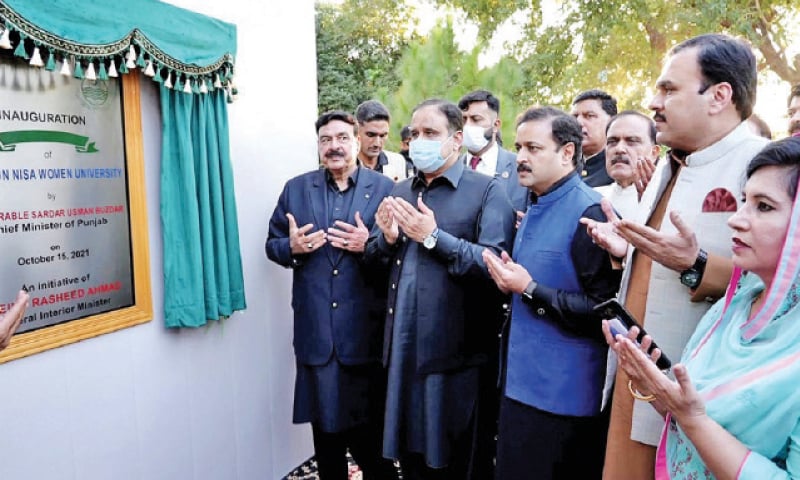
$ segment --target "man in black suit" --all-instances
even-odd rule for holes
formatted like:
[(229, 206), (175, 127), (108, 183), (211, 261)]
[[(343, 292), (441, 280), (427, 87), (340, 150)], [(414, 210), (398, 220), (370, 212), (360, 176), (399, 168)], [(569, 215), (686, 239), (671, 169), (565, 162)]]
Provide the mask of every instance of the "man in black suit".
[(591, 187), (595, 187), (612, 184), (614, 180), (607, 174), (605, 153), (606, 139), (606, 128), (611, 118), (617, 114), (617, 100), (603, 90), (593, 89), (581, 93), (573, 100), (571, 113), (578, 121), (582, 128), (583, 138), (582, 148), (583, 154), (583, 166), (581, 175), (585, 183)]
[(363, 265), (362, 256), (378, 206), (394, 185), (391, 179), (375, 171), (357, 165), (356, 121), (349, 113), (334, 110), (321, 115), (316, 123), (320, 159), (323, 167), (293, 178), (285, 186), (270, 221), (265, 251), (270, 260), (293, 270), (292, 305), (294, 312), (294, 344), (297, 366), (293, 423), (311, 422), (318, 470), (322, 480), (346, 480), (348, 476), (347, 448), (363, 471), (366, 479), (391, 479), (397, 477), (393, 465), (381, 456), (383, 413), (386, 380), (381, 358), (387, 286), (385, 269)]
[(501, 147), (499, 142), (501, 121), (499, 117), (500, 109), (500, 102), (491, 92), (484, 90), (476, 90), (465, 95), (458, 101), (458, 107), (463, 112), (464, 124), (464, 139), (463, 143), (469, 153), (463, 157), (465, 164), (474, 170), (497, 178), (503, 186), (515, 210), (523, 215), (529, 203), (529, 193), (527, 189), (519, 184), (516, 167), (516, 154)]

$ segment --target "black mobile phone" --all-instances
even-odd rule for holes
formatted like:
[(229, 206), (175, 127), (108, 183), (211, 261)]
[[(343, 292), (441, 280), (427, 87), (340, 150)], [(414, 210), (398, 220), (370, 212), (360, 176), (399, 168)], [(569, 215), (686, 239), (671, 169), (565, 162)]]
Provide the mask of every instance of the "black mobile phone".
[[(629, 329), (635, 326), (640, 330), (637, 336), (637, 342), (640, 342), (647, 333), (644, 329), (624, 307), (615, 299), (610, 299), (594, 307), (594, 310), (598, 312), (603, 318), (608, 320), (611, 330), (612, 335), (621, 334), (627, 336)], [(666, 355), (662, 352), (655, 365), (662, 370), (668, 370), (671, 366), (671, 362)], [(648, 350), (648, 354), (658, 347), (655, 341), (652, 341)]]

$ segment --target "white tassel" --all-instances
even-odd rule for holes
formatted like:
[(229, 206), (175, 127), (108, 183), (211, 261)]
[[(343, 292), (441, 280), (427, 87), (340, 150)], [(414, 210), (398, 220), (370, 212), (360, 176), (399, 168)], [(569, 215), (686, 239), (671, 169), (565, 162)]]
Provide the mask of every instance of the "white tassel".
[(127, 57), (127, 61), (126, 64), (127, 68), (131, 69), (135, 69), (136, 67), (136, 56), (135, 49), (133, 45), (130, 45), (129, 53)]
[(171, 89), (173, 88), (173, 84), (171, 80), (171, 72), (168, 72), (168, 74), (167, 78), (164, 83), (165, 88)]
[(116, 67), (114, 58), (112, 58), (110, 64), (107, 74), (108, 76), (112, 78), (116, 78), (118, 77), (118, 73)]
[(146, 76), (150, 77), (154, 77), (155, 73), (152, 60), (148, 60), (144, 73)]
[(10, 29), (4, 29), (4, 30), (1, 37), (0, 35), (0, 48), (5, 49), (12, 49), (12, 46), (10, 40)]
[(213, 84), (214, 87), (217, 88), (222, 88), (223, 86), (220, 79), (218, 72), (216, 75), (215, 73), (215, 80)]
[(191, 84), (191, 80), (187, 77), (186, 81), (184, 85), (183, 92), (191, 94), (192, 92)]
[(205, 79), (201, 79), (200, 81), (200, 85), (199, 89), (200, 93), (204, 94), (208, 93), (208, 89), (206, 84), (206, 80)]
[(60, 70), (60, 74), (64, 76), (71, 76), (71, 72), (69, 63), (69, 59), (66, 55), (63, 59), (62, 66)]
[(29, 62), (30, 66), (40, 67), (44, 66), (44, 62), (42, 60), (40, 53), (39, 46), (35, 47), (31, 58)]
[(85, 79), (90, 80), (96, 80), (96, 75), (94, 66), (93, 61), (89, 61), (89, 62), (85, 75)]

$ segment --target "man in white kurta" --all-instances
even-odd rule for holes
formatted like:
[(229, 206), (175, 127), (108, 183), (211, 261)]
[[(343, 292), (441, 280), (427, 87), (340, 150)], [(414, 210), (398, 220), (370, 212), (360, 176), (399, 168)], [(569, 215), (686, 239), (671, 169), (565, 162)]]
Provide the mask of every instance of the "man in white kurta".
[[(650, 184), (643, 198), (640, 221), (624, 220), (617, 223), (614, 234), (598, 225), (588, 224), (589, 231), (606, 231), (606, 238), (596, 237), (614, 257), (626, 256), (620, 298), (635, 317), (639, 319), (668, 357), (679, 358), (683, 347), (710, 303), (704, 300), (717, 298), (723, 294), (732, 268), (730, 261), (730, 232), (726, 220), (735, 210), (740, 197), (745, 166), (767, 141), (752, 134), (744, 121), (750, 116), (755, 99), (756, 77), (755, 59), (748, 45), (725, 35), (704, 35), (686, 41), (673, 49), (656, 84), (657, 92), (650, 104), (656, 123), (658, 142), (673, 148), (659, 182)], [(664, 421), (646, 404), (634, 406), (624, 373), (618, 372), (615, 381), (604, 478), (617, 480), (653, 478), (656, 443)]]
[[(652, 119), (637, 111), (627, 110), (612, 117), (607, 126), (605, 152), (606, 170), (614, 183), (594, 188), (610, 201), (615, 210), (623, 218), (634, 219), (640, 217), (638, 213), (640, 202), (639, 188), (636, 182), (640, 180), (638, 164), (647, 163), (653, 166), (657, 165), (660, 148), (656, 142), (655, 124)], [(645, 179), (642, 184), (659, 181), (662, 168), (656, 167), (652, 177)]]

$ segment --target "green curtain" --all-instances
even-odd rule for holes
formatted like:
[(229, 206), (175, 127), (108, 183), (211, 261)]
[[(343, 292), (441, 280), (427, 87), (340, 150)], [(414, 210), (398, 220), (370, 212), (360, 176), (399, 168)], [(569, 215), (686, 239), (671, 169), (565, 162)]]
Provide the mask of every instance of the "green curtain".
[(164, 299), (165, 320), (167, 327), (198, 327), (211, 320), (224, 318), (246, 307), (238, 234), (238, 225), (228, 141), (228, 127), (225, 92), (216, 91), (203, 95), (188, 95), (161, 85), (161, 98), (163, 133), (161, 176), (161, 217), (163, 233)]

